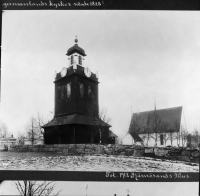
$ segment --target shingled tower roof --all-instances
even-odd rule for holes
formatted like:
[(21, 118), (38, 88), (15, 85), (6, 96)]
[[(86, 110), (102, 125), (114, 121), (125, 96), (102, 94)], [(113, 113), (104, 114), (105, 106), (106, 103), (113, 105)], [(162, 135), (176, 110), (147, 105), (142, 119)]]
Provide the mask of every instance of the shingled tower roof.
[(66, 55), (70, 56), (72, 54), (76, 52), (81, 55), (84, 56), (86, 56), (85, 51), (80, 47), (79, 47), (77, 43), (78, 43), (78, 39), (76, 37), (75, 41), (75, 45), (68, 49), (67, 54)]

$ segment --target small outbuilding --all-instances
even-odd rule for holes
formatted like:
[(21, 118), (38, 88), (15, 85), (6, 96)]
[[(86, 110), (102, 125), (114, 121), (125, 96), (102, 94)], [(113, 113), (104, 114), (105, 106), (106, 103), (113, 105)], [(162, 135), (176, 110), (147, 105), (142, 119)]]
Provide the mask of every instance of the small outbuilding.
[(14, 135), (9, 136), (11, 137), (6, 137), (2, 136), (0, 139), (0, 150), (5, 151), (3, 150), (8, 150), (9, 149), (11, 145), (15, 145), (16, 144), (16, 140), (18, 140), (12, 136)]

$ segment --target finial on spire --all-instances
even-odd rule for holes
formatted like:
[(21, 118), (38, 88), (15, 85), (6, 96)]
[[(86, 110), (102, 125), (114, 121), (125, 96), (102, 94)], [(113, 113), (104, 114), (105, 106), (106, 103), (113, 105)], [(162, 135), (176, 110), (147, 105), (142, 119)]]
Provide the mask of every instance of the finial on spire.
[(76, 45), (78, 43), (78, 39), (76, 35), (75, 41)]

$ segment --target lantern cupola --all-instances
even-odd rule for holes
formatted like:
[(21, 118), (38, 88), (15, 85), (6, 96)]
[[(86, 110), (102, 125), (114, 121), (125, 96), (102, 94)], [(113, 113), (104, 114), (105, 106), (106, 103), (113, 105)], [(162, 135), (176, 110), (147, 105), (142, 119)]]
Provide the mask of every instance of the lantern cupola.
[(69, 67), (75, 65), (73, 64), (82, 66), (84, 65), (83, 61), (84, 63), (84, 57), (86, 56), (85, 52), (82, 48), (78, 46), (78, 39), (76, 35), (75, 43), (73, 47), (69, 48), (66, 55), (68, 56), (69, 66)]

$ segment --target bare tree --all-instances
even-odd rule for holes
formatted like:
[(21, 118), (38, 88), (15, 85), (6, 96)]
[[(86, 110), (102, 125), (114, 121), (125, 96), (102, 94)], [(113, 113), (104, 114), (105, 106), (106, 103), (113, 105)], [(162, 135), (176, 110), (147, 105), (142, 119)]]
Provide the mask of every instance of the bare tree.
[(60, 191), (55, 194), (53, 194), (53, 192), (55, 188), (55, 184), (52, 183), (54, 182), (49, 182), (45, 181), (40, 183), (37, 183), (37, 181), (21, 181), (23, 182), (18, 181), (16, 182), (14, 182), (14, 184), (18, 191), (20, 195), (21, 196), (50, 196), (50, 194), (54, 196), (58, 196), (60, 192)]
[(19, 132), (17, 136), (17, 141), (15, 142), (19, 145), (24, 145), (25, 143), (25, 134), (20, 132)]
[(100, 135), (100, 139), (99, 143), (102, 143), (102, 134), (106, 128), (105, 124), (108, 124), (109, 123), (111, 119), (107, 117), (107, 111), (104, 107), (103, 109), (101, 109), (99, 113), (97, 114), (99, 115), (94, 115), (93, 117), (96, 123), (96, 125)]
[(170, 135), (168, 134), (169, 128), (169, 124), (165, 122), (162, 122), (162, 126), (161, 124), (162, 128), (162, 132), (165, 134), (163, 134), (163, 138), (165, 145), (165, 147), (167, 142), (170, 138)]
[(173, 146), (173, 142), (176, 138), (176, 136), (174, 132), (169, 132), (169, 139), (171, 143), (171, 146)]
[(149, 113), (147, 120), (147, 129), (146, 127), (147, 134), (145, 140), (146, 138), (146, 146), (148, 146), (149, 138), (150, 140), (151, 135), (150, 130), (151, 132), (150, 126), (151, 122), (150, 124), (151, 120), (151, 116)]
[(43, 116), (38, 112), (37, 115), (36, 119), (35, 117), (35, 122), (37, 131), (39, 134), (39, 138), (37, 138), (41, 141), (43, 141), (44, 137), (44, 129), (42, 128), (47, 122), (47, 120), (44, 120)]
[(174, 136), (177, 141), (177, 146), (181, 145), (180, 144), (180, 123), (176, 120), (174, 123), (174, 128), (173, 126), (174, 129), (174, 133), (175, 131)]
[(192, 134), (189, 133), (187, 136), (187, 147), (192, 148)]
[(28, 138), (31, 142), (32, 145), (38, 142), (43, 142), (44, 140), (44, 132), (43, 127), (46, 123), (47, 125), (48, 120), (45, 120), (42, 115), (38, 112), (36, 117), (32, 117), (28, 123), (27, 124), (25, 130), (26, 128), (26, 133)]
[(139, 135), (141, 132), (141, 131), (144, 127), (144, 121), (142, 117), (140, 116), (142, 115), (136, 114), (132, 117), (128, 132), (132, 137), (133, 138), (135, 143), (138, 142), (144, 143), (143, 142), (143, 141), (139, 136)]
[(26, 126), (25, 130), (26, 128), (27, 137), (31, 142), (32, 145), (36, 143), (38, 140), (38, 131), (36, 127), (36, 121), (34, 117), (32, 117)]
[(200, 134), (198, 129), (196, 128), (194, 128), (194, 130), (192, 134), (192, 139), (194, 144), (193, 144), (195, 148), (199, 147), (200, 139)]
[(152, 115), (150, 117), (150, 130), (152, 134), (151, 133), (151, 138), (155, 140), (155, 146), (157, 146), (157, 142), (159, 141), (159, 134), (162, 129), (162, 121), (160, 117), (155, 110)]
[(5, 123), (1, 123), (0, 126), (0, 136), (6, 138), (8, 137), (9, 133), (7, 125)]
[(185, 128), (181, 125), (180, 130), (180, 138), (182, 145), (182, 147), (185, 147), (187, 139), (188, 133)]

